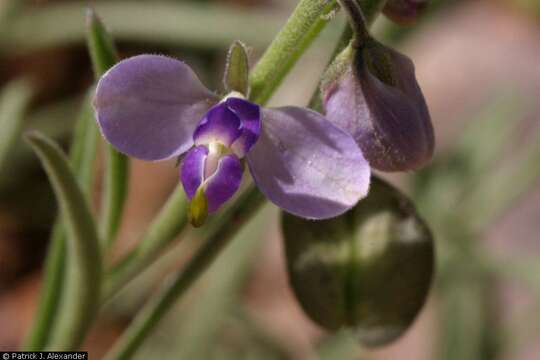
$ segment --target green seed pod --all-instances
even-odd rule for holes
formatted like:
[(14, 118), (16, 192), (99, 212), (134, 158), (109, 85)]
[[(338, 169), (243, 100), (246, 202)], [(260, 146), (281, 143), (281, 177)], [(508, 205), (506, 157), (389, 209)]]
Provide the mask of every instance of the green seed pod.
[(434, 249), (432, 236), (427, 226), (418, 216), (412, 203), (397, 190), (381, 180), (373, 177), (369, 195), (352, 210), (337, 218), (314, 222), (283, 213), (282, 222), (289, 279), (292, 288), (305, 313), (315, 322), (324, 328), (333, 331), (345, 327), (353, 331), (360, 343), (366, 346), (377, 346), (384, 345), (398, 338), (409, 327), (424, 304), (430, 287), (434, 268)]

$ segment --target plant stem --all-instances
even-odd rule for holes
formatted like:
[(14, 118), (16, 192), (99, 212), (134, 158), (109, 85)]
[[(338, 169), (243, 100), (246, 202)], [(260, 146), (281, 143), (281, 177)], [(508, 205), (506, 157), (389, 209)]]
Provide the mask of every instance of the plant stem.
[(251, 85), (251, 93), (250, 98), (255, 102), (261, 104), (266, 103), (299, 58), (314, 40), (328, 22), (328, 17), (324, 17), (337, 5), (334, 0), (327, 1), (323, 0), (301, 0), (285, 25), (272, 42), (250, 75)]
[(247, 190), (242, 196), (223, 216), (223, 225), (212, 232), (199, 250), (182, 271), (175, 273), (169, 279), (165, 280), (166, 285), (156, 297), (138, 314), (120, 340), (106, 357), (106, 359), (129, 359), (140, 346), (145, 338), (177, 300), (208, 267), (211, 262), (242, 227), (257, 211), (265, 201), (264, 197), (255, 187)]
[(123, 154), (114, 149), (111, 145), (107, 144), (106, 176), (105, 177), (102, 210), (102, 222), (101, 224), (103, 248), (107, 249), (111, 247), (117, 234), (122, 216), (128, 189), (128, 177), (129, 165), (128, 158)]
[(137, 247), (131, 252), (124, 256), (113, 268), (108, 274), (104, 284), (102, 302), (105, 302), (115, 295), (126, 283), (156, 259), (162, 249), (166, 247), (185, 227), (187, 223), (187, 202), (183, 188), (180, 184), (175, 190), (153, 222), (151, 224)]

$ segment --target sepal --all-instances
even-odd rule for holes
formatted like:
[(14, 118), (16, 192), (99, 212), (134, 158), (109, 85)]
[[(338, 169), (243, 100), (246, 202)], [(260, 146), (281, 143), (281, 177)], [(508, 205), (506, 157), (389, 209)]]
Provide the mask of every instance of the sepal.
[(235, 41), (229, 49), (223, 82), (227, 92), (238, 92), (247, 97), (249, 92), (249, 64), (246, 46), (239, 41)]

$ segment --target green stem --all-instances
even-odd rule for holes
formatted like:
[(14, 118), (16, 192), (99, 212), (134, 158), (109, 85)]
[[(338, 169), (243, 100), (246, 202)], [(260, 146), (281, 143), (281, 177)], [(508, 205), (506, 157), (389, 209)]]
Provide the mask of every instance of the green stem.
[(336, 7), (335, 0), (301, 0), (285, 25), (270, 45), (250, 75), (251, 85), (251, 93), (250, 98), (255, 102), (261, 104), (266, 103), (299, 58), (314, 40), (328, 22), (330, 17), (324, 17)]
[(388, 0), (358, 0), (360, 7), (365, 19), (368, 26), (371, 26), (377, 16), (382, 10)]
[(222, 217), (223, 225), (212, 232), (208, 238), (183, 270), (174, 274), (165, 281), (166, 285), (161, 291), (151, 302), (144, 307), (142, 311), (138, 314), (120, 340), (106, 357), (106, 359), (129, 359), (140, 346), (145, 338), (158, 323), (176, 301), (193, 283), (206, 270), (208, 266), (225, 246), (251, 218), (265, 201), (264, 196), (255, 188), (250, 188), (242, 196)]
[(366, 19), (360, 6), (356, 0), (337, 0), (343, 10), (346, 12), (349, 22), (349, 24), (353, 32), (353, 43), (357, 48), (366, 39), (370, 37), (368, 25)]
[(128, 190), (128, 179), (129, 163), (127, 157), (116, 150), (111, 145), (107, 144), (107, 155), (102, 209), (101, 237), (104, 249), (110, 248), (113, 243), (118, 231), (123, 212)]
[(143, 270), (154, 261), (162, 250), (184, 229), (187, 222), (187, 203), (183, 187), (179, 185), (150, 226), (137, 247), (121, 259), (108, 274), (104, 285), (102, 302), (105, 302), (115, 295), (122, 287), (138, 273)]

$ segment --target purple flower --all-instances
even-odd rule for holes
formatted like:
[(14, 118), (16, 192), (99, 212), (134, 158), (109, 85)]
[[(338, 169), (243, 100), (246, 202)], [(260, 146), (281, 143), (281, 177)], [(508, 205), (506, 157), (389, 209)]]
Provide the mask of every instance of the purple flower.
[(414, 65), (409, 58), (377, 42), (369, 37), (360, 46), (350, 48), (350, 52), (341, 65), (340, 72), (322, 86), (323, 102), (326, 113), (326, 118), (351, 134), (362, 150), (371, 167), (384, 171), (402, 171), (420, 168), (431, 159), (434, 148), (434, 134), (428, 109), (423, 95), (415, 77)]
[(369, 165), (352, 137), (315, 112), (301, 107), (286, 107), (267, 109), (246, 100), (242, 94), (234, 92), (221, 99), (206, 88), (186, 64), (168, 57), (153, 55), (140, 55), (122, 61), (107, 72), (99, 81), (94, 102), (98, 123), (105, 138), (120, 151), (136, 158), (153, 161), (170, 159), (183, 155), (180, 179), (187, 195), (196, 206), (194, 211), (214, 212), (235, 194), (241, 183), (245, 161), (257, 186), (272, 202), (292, 214), (311, 219), (321, 219), (337, 216), (354, 206), (367, 193), (370, 174)]
[(423, 13), (427, 6), (429, 0), (389, 0), (385, 5), (383, 9), (383, 13), (389, 18), (393, 21), (399, 24), (404, 25), (409, 25), (415, 22), (422, 13)]

